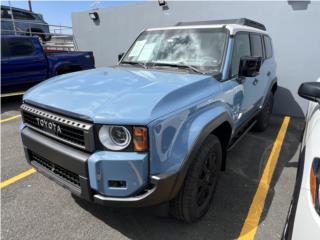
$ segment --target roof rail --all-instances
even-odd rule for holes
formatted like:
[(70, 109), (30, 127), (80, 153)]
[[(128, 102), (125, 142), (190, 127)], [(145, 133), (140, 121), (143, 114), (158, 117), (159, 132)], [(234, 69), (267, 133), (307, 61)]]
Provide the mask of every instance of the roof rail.
[(187, 22), (179, 22), (174, 26), (181, 26), (200, 25), (204, 25), (223, 24), (237, 24), (241, 25), (248, 26), (266, 31), (266, 29), (265, 25), (262, 24), (253, 20), (252, 20), (245, 18), (241, 18), (239, 19), (234, 19), (216, 20), (203, 21)]

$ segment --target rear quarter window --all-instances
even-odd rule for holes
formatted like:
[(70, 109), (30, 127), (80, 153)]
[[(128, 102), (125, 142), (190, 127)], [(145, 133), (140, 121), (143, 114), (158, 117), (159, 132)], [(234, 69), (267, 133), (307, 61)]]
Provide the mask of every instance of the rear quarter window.
[(8, 41), (8, 46), (10, 54), (10, 58), (11, 57), (28, 56), (33, 54), (34, 52), (34, 47), (32, 41), (29, 39), (10, 39), (12, 40)]
[(32, 20), (36, 19), (32, 16), (33, 15), (25, 12), (22, 12), (14, 10), (13, 11), (13, 15), (15, 19), (24, 20)]
[(1, 19), (11, 19), (11, 15), (8, 13), (7, 9), (1, 9)]
[(271, 58), (273, 55), (272, 45), (270, 37), (266, 36), (264, 36), (264, 41), (266, 56), (266, 58)]

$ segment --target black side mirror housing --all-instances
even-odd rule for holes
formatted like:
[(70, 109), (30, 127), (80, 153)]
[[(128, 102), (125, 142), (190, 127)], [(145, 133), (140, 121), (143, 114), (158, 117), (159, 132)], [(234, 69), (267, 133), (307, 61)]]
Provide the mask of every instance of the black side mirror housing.
[(118, 61), (120, 61), (124, 55), (124, 52), (123, 52), (119, 54), (118, 55)]
[(262, 58), (260, 57), (241, 57), (239, 66), (239, 70), (238, 75), (240, 78), (243, 77), (254, 77), (258, 75), (261, 66), (262, 60)]
[(299, 88), (298, 92), (299, 96), (308, 100), (314, 101), (320, 103), (320, 82), (305, 82), (307, 83), (302, 83)]

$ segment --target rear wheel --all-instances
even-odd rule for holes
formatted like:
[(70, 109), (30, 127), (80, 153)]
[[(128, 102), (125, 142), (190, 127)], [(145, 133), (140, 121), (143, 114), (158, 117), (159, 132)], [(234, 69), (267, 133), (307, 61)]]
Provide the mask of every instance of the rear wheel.
[(183, 185), (179, 193), (170, 203), (170, 213), (174, 218), (188, 222), (195, 222), (205, 215), (211, 204), (216, 184), (218, 180), (222, 162), (222, 148), (219, 139), (214, 135), (210, 135), (204, 142), (197, 153), (192, 162)]
[(260, 113), (258, 115), (256, 121), (257, 119), (257, 121), (253, 128), (254, 131), (262, 132), (262, 131), (266, 130), (269, 125), (270, 119), (272, 113), (273, 105), (273, 94), (271, 93), (268, 94), (265, 104), (262, 109)]

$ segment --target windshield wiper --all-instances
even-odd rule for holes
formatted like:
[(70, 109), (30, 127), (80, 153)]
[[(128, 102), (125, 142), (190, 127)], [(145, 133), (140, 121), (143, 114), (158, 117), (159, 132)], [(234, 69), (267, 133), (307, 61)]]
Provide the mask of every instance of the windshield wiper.
[(122, 64), (137, 65), (143, 67), (145, 69), (147, 69), (147, 67), (146, 63), (140, 62), (127, 61), (123, 61), (119, 63)]
[(204, 72), (199, 69), (196, 67), (195, 66), (186, 64), (182, 62), (179, 62), (179, 64), (183, 64), (178, 66), (182, 66), (192, 70), (195, 72), (202, 74), (209, 74), (206, 72)]
[(165, 66), (178, 68), (189, 69), (195, 72), (202, 74), (209, 74), (206, 72), (204, 72), (197, 68), (197, 67), (183, 63), (184, 62), (179, 62), (178, 64), (166, 63), (151, 62), (146, 64), (149, 64), (147, 65), (152, 67), (155, 66)]

